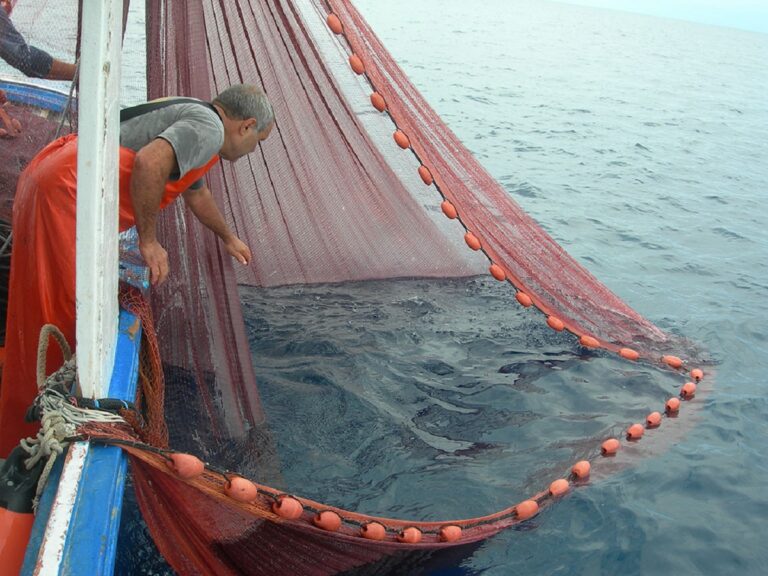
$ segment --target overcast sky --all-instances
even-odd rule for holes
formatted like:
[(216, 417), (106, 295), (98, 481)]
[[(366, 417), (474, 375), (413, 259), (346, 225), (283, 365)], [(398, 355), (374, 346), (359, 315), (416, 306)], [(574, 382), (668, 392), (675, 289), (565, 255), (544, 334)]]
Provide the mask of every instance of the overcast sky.
[(759, 32), (768, 33), (768, 0), (559, 0), (567, 3), (580, 4), (655, 15), (710, 24), (740, 28)]

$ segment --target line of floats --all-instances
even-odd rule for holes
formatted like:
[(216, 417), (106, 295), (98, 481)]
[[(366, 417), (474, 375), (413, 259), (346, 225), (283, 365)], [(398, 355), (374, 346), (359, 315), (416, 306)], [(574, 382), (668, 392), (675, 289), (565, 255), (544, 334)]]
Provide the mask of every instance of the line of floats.
[[(479, 539), (477, 531), (490, 524), (503, 527), (526, 521), (536, 516), (545, 504), (566, 494), (575, 486), (589, 481), (592, 465), (588, 459), (576, 462), (565, 477), (554, 480), (547, 489), (500, 512), (479, 518), (444, 522), (419, 522), (389, 519), (364, 515), (328, 506), (290, 494), (286, 494), (225, 471), (216, 470), (193, 455), (157, 449), (143, 444), (107, 438), (92, 438), (98, 441), (120, 444), (137, 456), (153, 452), (179, 478), (192, 484), (205, 477), (208, 482), (218, 477), (220, 496), (254, 508), (257, 514), (281, 521), (304, 523), (320, 530), (380, 542), (436, 546), (468, 542)], [(646, 432), (660, 427), (665, 417), (677, 417), (683, 403), (694, 398), (698, 384), (704, 376), (702, 369), (694, 368), (687, 373), (691, 377), (680, 387), (679, 395), (668, 399), (662, 411), (650, 412), (643, 423), (634, 423), (625, 430), (623, 438), (608, 438), (602, 443), (598, 457), (609, 458), (616, 455), (624, 443), (633, 443), (642, 439)], [(548, 314), (511, 280), (512, 275), (489, 257), (489, 272), (497, 281), (508, 281), (516, 290), (516, 300), (526, 308), (534, 306), (545, 314), (547, 325), (555, 331), (567, 330), (577, 336), (580, 345), (589, 348), (601, 348), (618, 353), (622, 358), (632, 361), (640, 360), (640, 354), (633, 349), (605, 344), (589, 334), (579, 334), (556, 316)], [(434, 186), (443, 199), (441, 209), (445, 216), (461, 223), (465, 230), (464, 240), (470, 249), (484, 252), (481, 240), (464, 225), (456, 208), (445, 196), (436, 182), (430, 169), (419, 160), (418, 173), (425, 185)], [(375, 88), (369, 99), (376, 110), (388, 114), (394, 123), (385, 99)], [(661, 363), (682, 373), (687, 370), (678, 356), (666, 355), (660, 358)], [(393, 132), (394, 141), (401, 149), (413, 151), (409, 137), (399, 128)], [(361, 57), (353, 52), (349, 57), (349, 65), (357, 75), (366, 74), (366, 67)], [(338, 16), (331, 12), (326, 21), (333, 34), (344, 35), (344, 27)]]

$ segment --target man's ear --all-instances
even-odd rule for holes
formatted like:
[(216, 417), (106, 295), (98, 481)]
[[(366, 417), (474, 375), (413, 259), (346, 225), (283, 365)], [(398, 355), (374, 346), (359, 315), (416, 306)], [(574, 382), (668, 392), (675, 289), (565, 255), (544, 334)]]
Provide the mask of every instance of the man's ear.
[(244, 131), (249, 128), (255, 130), (256, 130), (257, 120), (254, 118), (249, 118), (245, 120), (244, 119), (242, 126), (244, 130)]

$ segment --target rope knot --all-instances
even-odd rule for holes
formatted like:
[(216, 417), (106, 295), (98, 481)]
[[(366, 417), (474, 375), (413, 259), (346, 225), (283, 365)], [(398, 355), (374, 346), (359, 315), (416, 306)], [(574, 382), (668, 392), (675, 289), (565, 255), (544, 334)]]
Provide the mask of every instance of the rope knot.
[[(41, 426), (35, 438), (31, 437), (21, 440), (20, 445), (30, 456), (24, 461), (27, 470), (34, 468), (40, 461), (45, 459), (46, 463), (39, 480), (33, 506), (35, 510), (56, 458), (67, 448), (69, 441), (76, 433), (78, 427), (88, 422), (101, 422), (124, 423), (124, 419), (116, 414), (99, 410), (92, 410), (72, 404), (71, 397), (77, 383), (77, 365), (76, 360), (66, 339), (56, 326), (49, 324), (42, 328), (38, 345), (37, 368), (38, 395), (27, 413), (27, 420), (41, 420)], [(44, 376), (50, 336), (54, 338), (62, 349), (65, 360), (62, 366), (48, 377)]]

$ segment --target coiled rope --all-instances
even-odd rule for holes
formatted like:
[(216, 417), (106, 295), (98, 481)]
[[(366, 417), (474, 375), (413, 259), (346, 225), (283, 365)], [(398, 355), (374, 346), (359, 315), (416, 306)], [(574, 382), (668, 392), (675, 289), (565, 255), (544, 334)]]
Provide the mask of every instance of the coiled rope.
[[(39, 480), (32, 508), (37, 509), (38, 502), (57, 457), (67, 448), (78, 427), (88, 422), (126, 423), (121, 416), (106, 411), (86, 409), (75, 405), (71, 402), (71, 393), (77, 385), (77, 370), (76, 357), (61, 331), (55, 325), (47, 324), (41, 329), (38, 346), (37, 363), (37, 374), (38, 394), (28, 414), (28, 418), (40, 413), (41, 427), (36, 437), (29, 437), (21, 440), (20, 445), (30, 456), (25, 461), (26, 470), (32, 470), (39, 461), (47, 459)], [(64, 364), (47, 378), (45, 374), (48, 347), (51, 336), (60, 345), (64, 358)]]

